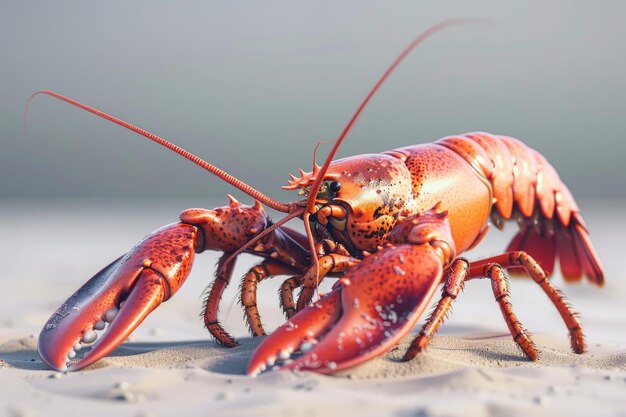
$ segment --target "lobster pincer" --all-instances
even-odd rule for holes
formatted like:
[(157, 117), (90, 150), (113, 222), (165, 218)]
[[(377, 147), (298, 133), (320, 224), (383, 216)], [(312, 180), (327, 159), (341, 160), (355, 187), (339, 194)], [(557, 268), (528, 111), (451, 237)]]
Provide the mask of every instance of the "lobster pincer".
[(279, 369), (307, 370), (322, 373), (333, 373), (362, 363), (380, 355), (396, 344), (414, 327), (440, 283), (444, 267), (454, 258), (454, 248), (446, 211), (442, 212), (436, 207), (429, 211), (402, 221), (390, 235), (387, 244), (372, 254), (368, 254), (339, 280), (332, 292), (294, 316), (262, 342), (251, 358), (247, 373), (254, 375), (276, 365)]
[[(42, 358), (49, 366), (60, 371), (81, 369), (107, 355), (127, 338), (132, 332), (156, 307), (173, 296), (182, 285), (190, 272), (195, 254), (208, 250), (219, 250), (229, 255), (254, 236), (271, 225), (271, 221), (258, 202), (252, 206), (242, 205), (230, 196), (229, 205), (212, 210), (202, 209), (187, 209), (180, 214), (181, 222), (168, 225), (147, 236), (125, 255), (110, 264), (95, 275), (71, 296), (51, 317), (43, 327), (39, 340), (39, 351)], [(297, 250), (283, 251), (283, 247), (292, 243), (293, 232), (280, 229), (268, 235), (251, 252), (271, 258), (275, 262), (291, 263), (298, 267), (302, 260)], [(206, 318), (216, 317), (217, 313), (211, 303), (207, 303), (205, 317), (206, 326), (223, 345), (225, 340), (236, 343), (217, 322), (209, 322)], [(213, 285), (211, 294), (219, 297), (227, 283), (222, 285)], [(218, 274), (216, 280), (226, 278)]]
[(43, 327), (39, 340), (39, 352), (43, 361), (53, 368), (60, 371), (81, 369), (105, 356), (125, 340), (128, 335), (157, 307), (172, 296), (180, 287), (190, 271), (197, 245), (202, 245), (198, 228), (190, 224), (174, 223), (153, 232), (126, 254), (110, 264), (95, 275), (71, 296), (51, 317)]

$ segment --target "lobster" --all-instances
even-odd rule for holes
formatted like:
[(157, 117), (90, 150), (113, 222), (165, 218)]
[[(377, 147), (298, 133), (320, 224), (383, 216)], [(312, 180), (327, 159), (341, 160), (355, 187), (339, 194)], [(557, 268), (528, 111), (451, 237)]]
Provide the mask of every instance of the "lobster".
[[(334, 155), (377, 90), (400, 63), (418, 45), (438, 30), (463, 22), (447, 20), (424, 31), (394, 61), (358, 107), (321, 166), (313, 162), (313, 171), (292, 175), (285, 189), (296, 191), (305, 198), (289, 203), (278, 202), (215, 166), (164, 139), (120, 119), (55, 92), (41, 89), (30, 97), (26, 110), (35, 96), (45, 94), (114, 122), (170, 149), (254, 198), (253, 206), (243, 205), (229, 195), (229, 205), (212, 209), (191, 208), (180, 213), (180, 221), (156, 230), (92, 277), (55, 311), (42, 330), (37, 344), (42, 361), (58, 371), (79, 370), (104, 357), (125, 340), (150, 312), (173, 296), (188, 276), (196, 253), (212, 250), (222, 252), (213, 282), (204, 301), (204, 325), (219, 344), (230, 347), (238, 343), (218, 321), (218, 308), (223, 292), (231, 280), (236, 260), (243, 252), (261, 257), (261, 262), (249, 270), (242, 279), (240, 298), (252, 336), (266, 335), (256, 303), (258, 283), (278, 275), (288, 275), (278, 294), (287, 321), (262, 341), (251, 357), (247, 371), (251, 376), (273, 368), (333, 373), (362, 363), (385, 352), (413, 329), (440, 285), (443, 295), (404, 355), (404, 360), (412, 359), (425, 348), (442, 323), (467, 280), (487, 278), (515, 343), (531, 361), (538, 357), (538, 348), (516, 317), (511, 304), (506, 271), (527, 274), (542, 289), (559, 312), (569, 332), (572, 350), (580, 354), (586, 349), (581, 323), (564, 297), (548, 280), (558, 258), (563, 276), (568, 282), (586, 277), (600, 287), (604, 281), (602, 269), (575, 200), (554, 169), (543, 156), (512, 137), (478, 132), (446, 137), (435, 142), (334, 160)], [(521, 228), (503, 254), (472, 262), (457, 255), (479, 244), (492, 224), (500, 229), (513, 218)], [(319, 284), (326, 277), (339, 277), (329, 293), (313, 301)], [(305, 235), (284, 225), (295, 217), (304, 220)], [(271, 220), (262, 205), (288, 214), (276, 223)], [(300, 288), (297, 301), (293, 293)]]

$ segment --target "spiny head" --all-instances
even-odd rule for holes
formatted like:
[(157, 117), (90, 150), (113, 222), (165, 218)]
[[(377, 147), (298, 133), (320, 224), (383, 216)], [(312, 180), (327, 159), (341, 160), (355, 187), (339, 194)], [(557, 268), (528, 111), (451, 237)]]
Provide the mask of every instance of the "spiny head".
[(324, 174), (315, 196), (310, 195), (312, 185), (322, 172), (316, 164), (311, 172), (302, 172), (300, 177), (291, 176), (289, 183), (284, 189), (297, 191), (308, 199), (314, 198), (314, 205), (309, 217), (310, 228), (318, 238), (329, 238), (343, 244), (353, 253), (363, 250), (374, 250), (395, 223), (395, 219), (412, 203), (410, 174), (403, 161), (391, 155), (383, 154), (366, 154), (340, 159), (332, 162)]
[[(288, 181), (288, 185), (280, 187), (286, 190), (299, 190), (298, 195), (308, 197), (310, 188), (320, 173), (321, 168), (318, 164), (314, 163), (312, 172), (305, 172), (301, 169), (299, 170), (300, 174), (300, 178), (292, 174), (289, 174), (290, 178)], [(324, 178), (318, 194), (322, 191), (323, 188), (329, 189), (329, 181), (331, 181), (339, 179), (339, 175), (333, 172), (329, 169), (323, 176)], [(334, 184), (333, 189), (334, 187), (338, 192), (341, 184)]]

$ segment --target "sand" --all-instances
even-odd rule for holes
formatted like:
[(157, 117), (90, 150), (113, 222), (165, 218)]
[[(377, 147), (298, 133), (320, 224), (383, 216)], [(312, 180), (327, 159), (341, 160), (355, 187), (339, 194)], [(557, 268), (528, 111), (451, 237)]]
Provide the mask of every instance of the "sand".
[[(398, 362), (410, 338), (379, 359), (330, 377), (311, 373), (271, 372), (252, 378), (245, 375), (246, 362), (261, 339), (246, 337), (239, 306), (231, 303), (237, 292), (235, 284), (225, 296), (221, 316), (242, 344), (232, 349), (220, 347), (210, 340), (198, 317), (202, 292), (216, 257), (199, 258), (191, 277), (179, 294), (156, 310), (114, 354), (79, 372), (66, 374), (51, 371), (40, 361), (36, 349), (36, 336), (50, 313), (83, 281), (150, 230), (175, 219), (181, 208), (162, 204), (144, 216), (145, 202), (123, 207), (81, 201), (80, 208), (66, 202), (48, 203), (42, 220), (39, 201), (14, 201), (1, 205), (0, 226), (4, 237), (0, 244), (3, 291), (0, 306), (0, 416), (53, 416), (85, 414), (92, 416), (187, 416), (210, 415), (263, 416), (393, 415), (398, 416), (529, 416), (626, 415), (626, 324), (625, 311), (626, 281), (619, 269), (614, 235), (620, 220), (619, 205), (584, 205), (592, 236), (606, 268), (607, 286), (600, 290), (587, 284), (567, 285), (558, 277), (553, 282), (564, 290), (582, 317), (589, 349), (584, 355), (571, 354), (566, 330), (552, 306), (530, 280), (519, 279), (512, 282), (513, 304), (525, 326), (532, 332), (542, 354), (538, 362), (529, 362), (511, 340), (486, 282), (470, 283), (455, 305), (455, 311), (428, 348), (411, 363)], [(260, 287), (260, 310), (268, 330), (282, 322), (275, 293), (279, 280)], [(494, 253), (507, 238), (488, 242), (472, 258)], [(23, 226), (37, 215), (40, 221), (35, 240), (32, 226)], [(99, 219), (85, 237), (82, 223)], [(240, 263), (237, 272), (253, 264), (252, 258)]]

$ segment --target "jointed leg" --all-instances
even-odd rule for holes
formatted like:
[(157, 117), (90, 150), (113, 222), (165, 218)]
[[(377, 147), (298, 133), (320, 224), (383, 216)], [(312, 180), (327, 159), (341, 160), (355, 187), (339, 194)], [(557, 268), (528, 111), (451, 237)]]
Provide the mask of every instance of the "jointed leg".
[[(311, 267), (301, 276), (296, 276), (288, 279), (282, 284), (280, 292), (281, 305), (285, 314), (288, 318), (308, 305), (311, 301), (315, 291), (320, 282), (324, 279), (326, 275), (332, 272), (343, 272), (350, 266), (354, 265), (358, 260), (348, 255), (333, 253), (332, 254), (320, 257), (318, 261), (319, 269), (317, 276), (315, 268)], [(302, 285), (302, 289), (298, 299), (297, 308), (294, 302), (293, 293), (294, 289)]]
[(291, 277), (283, 282), (280, 291), (280, 303), (287, 318), (292, 317), (296, 311), (296, 307), (293, 294), (295, 288), (302, 287), (300, 295), (298, 299), (298, 303), (297, 312), (301, 309), (300, 305), (304, 303), (304, 307), (309, 304), (313, 296), (315, 290), (319, 284), (324, 278), (334, 267), (334, 262), (332, 256), (323, 256), (318, 260), (319, 266), (319, 274), (316, 276), (315, 268), (311, 267), (306, 271), (304, 275)]
[(509, 287), (504, 268), (494, 262), (495, 258), (474, 263), (470, 267), (467, 261), (461, 258), (454, 261), (450, 267), (442, 291), (442, 297), (418, 335), (413, 341), (402, 360), (410, 360), (425, 348), (449, 312), (452, 304), (462, 289), (465, 281), (477, 278), (490, 278), (492, 283), (492, 289), (508, 327), (515, 341), (529, 358), (534, 361), (537, 357), (537, 350), (534, 344), (514, 313), (509, 298)]
[(583, 353), (585, 350), (585, 345), (584, 336), (580, 322), (569, 304), (562, 293), (553, 286), (548, 280), (545, 273), (538, 263), (530, 256), (526, 253), (521, 251), (516, 251), (507, 253), (477, 262), (472, 264), (470, 275), (480, 275), (484, 274), (488, 267), (493, 264), (497, 264), (506, 269), (507, 268), (521, 266), (526, 269), (531, 278), (540, 286), (556, 307), (567, 327), (570, 333), (571, 344), (572, 348), (575, 353)]
[(287, 319), (292, 317), (295, 313), (294, 290), (302, 285), (303, 281), (303, 276), (294, 276), (287, 279), (283, 282), (279, 291), (280, 300), (280, 304)]
[(293, 269), (284, 265), (270, 260), (266, 260), (250, 269), (243, 278), (241, 286), (241, 293), (240, 300), (242, 305), (245, 309), (245, 315), (250, 331), (253, 336), (260, 336), (266, 334), (263, 328), (257, 306), (257, 299), (256, 295), (258, 283), (266, 278), (278, 275), (292, 274), (294, 271)]
[(508, 280), (504, 269), (501, 265), (494, 263), (488, 263), (483, 267), (473, 265), (470, 269), (467, 280), (475, 278), (487, 278), (491, 279), (493, 293), (512, 336), (514, 340), (530, 360), (536, 360), (538, 356), (538, 352), (534, 343), (515, 315), (512, 305), (509, 300), (510, 294)]
[(331, 272), (344, 272), (348, 266), (354, 265), (358, 261), (350, 255), (343, 245), (335, 243), (331, 240), (325, 239), (316, 244), (316, 256), (318, 257), (319, 271), (316, 277), (315, 268), (309, 268), (299, 281), (299, 285), (301, 285), (302, 289), (299, 295), (297, 305), (297, 311), (301, 310), (310, 304), (314, 294), (320, 283), (327, 274)]
[(403, 357), (402, 361), (407, 361), (412, 359), (420, 352), (424, 349), (445, 319), (450, 310), (452, 302), (454, 301), (462, 289), (469, 269), (469, 264), (467, 260), (460, 258), (453, 262), (448, 271), (442, 290), (442, 297), (436, 307), (432, 312), (418, 335), (413, 341)]
[(204, 304), (204, 323), (206, 327), (219, 344), (229, 347), (233, 347), (238, 345), (237, 341), (222, 327), (218, 320), (219, 303), (225, 289), (229, 284), (236, 261), (235, 259), (225, 268), (223, 275), (218, 272), (223, 270), (222, 265), (225, 260), (230, 256), (230, 253), (224, 253), (218, 263), (217, 274), (212, 284), (208, 295)]

